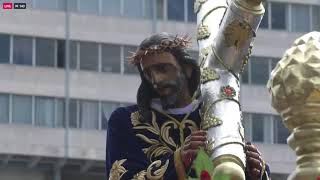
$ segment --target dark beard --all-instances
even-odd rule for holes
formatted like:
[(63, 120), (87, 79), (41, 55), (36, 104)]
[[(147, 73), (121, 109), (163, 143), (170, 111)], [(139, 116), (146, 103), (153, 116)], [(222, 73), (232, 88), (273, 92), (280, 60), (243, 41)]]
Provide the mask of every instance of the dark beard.
[(186, 75), (183, 73), (182, 72), (176, 80), (175, 80), (164, 82), (157, 86), (160, 87), (168, 87), (172, 88), (174, 92), (172, 95), (168, 96), (160, 96), (160, 100), (162, 105), (162, 108), (165, 110), (175, 107), (177, 102), (181, 96), (184, 85), (186, 82)]

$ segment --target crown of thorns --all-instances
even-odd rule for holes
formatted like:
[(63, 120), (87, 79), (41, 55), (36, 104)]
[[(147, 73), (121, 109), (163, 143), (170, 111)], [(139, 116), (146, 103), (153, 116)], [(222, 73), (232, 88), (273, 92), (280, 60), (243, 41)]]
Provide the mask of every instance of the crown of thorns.
[(175, 38), (171, 39), (165, 39), (160, 42), (160, 44), (154, 45), (152, 45), (146, 48), (137, 50), (136, 52), (129, 52), (132, 54), (128, 58), (130, 64), (135, 65), (139, 64), (143, 57), (149, 54), (152, 54), (166, 51), (167, 50), (176, 49), (174, 48), (179, 48), (183, 49), (189, 47), (189, 45), (191, 42), (191, 38), (186, 35), (182, 37), (175, 36)]

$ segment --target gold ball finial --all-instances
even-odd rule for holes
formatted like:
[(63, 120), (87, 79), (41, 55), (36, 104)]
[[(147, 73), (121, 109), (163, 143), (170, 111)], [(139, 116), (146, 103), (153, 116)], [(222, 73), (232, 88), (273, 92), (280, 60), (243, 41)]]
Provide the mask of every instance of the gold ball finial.
[(296, 127), (304, 123), (314, 122), (316, 118), (319, 122), (320, 120), (320, 66), (320, 32), (311, 32), (299, 38), (294, 42), (293, 47), (286, 51), (283, 57), (272, 72), (267, 86), (271, 95), (272, 105), (281, 115), (285, 124), (291, 131)]

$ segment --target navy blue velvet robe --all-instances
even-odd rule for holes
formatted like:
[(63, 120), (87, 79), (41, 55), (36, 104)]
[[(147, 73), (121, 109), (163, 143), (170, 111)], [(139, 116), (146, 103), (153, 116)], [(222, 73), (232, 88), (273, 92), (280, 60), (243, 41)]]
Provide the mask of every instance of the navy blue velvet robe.
[(152, 113), (152, 119), (147, 123), (140, 123), (138, 109), (136, 105), (126, 107), (122, 107), (115, 110), (112, 114), (108, 122), (107, 135), (106, 165), (107, 175), (108, 179), (123, 179), (128, 180), (140, 177), (152, 178), (161, 177), (166, 180), (177, 180), (179, 171), (177, 167), (179, 163), (176, 157), (176, 150), (181, 147), (181, 145), (187, 136), (189, 136), (193, 130), (198, 130), (200, 126), (199, 108), (192, 112), (187, 119), (184, 119), (185, 114), (177, 115), (170, 114), (171, 118), (155, 110)]

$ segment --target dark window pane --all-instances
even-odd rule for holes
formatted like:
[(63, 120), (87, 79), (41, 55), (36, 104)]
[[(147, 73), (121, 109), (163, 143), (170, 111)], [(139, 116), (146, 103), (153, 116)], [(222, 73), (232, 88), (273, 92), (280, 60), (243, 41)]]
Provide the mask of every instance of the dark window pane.
[(312, 9), (312, 22), (313, 20), (312, 24), (313, 28), (311, 29), (314, 31), (320, 31), (320, 6), (313, 6)]
[(0, 56), (0, 63), (9, 63), (10, 59), (10, 36), (8, 35), (0, 34), (0, 47), (1, 51)]
[(32, 65), (32, 38), (19, 36), (14, 36), (13, 39), (13, 62), (14, 64), (27, 65)]
[(98, 114), (99, 116), (98, 102), (90, 101), (80, 101), (80, 126), (81, 128), (90, 129), (98, 129), (99, 125), (99, 121)]
[(145, 0), (145, 5), (144, 9), (145, 13), (145, 17), (148, 19), (152, 19), (153, 17), (154, 8), (153, 10), (153, 4), (155, 0)]
[(285, 127), (280, 116), (274, 116), (274, 142), (277, 143), (281, 144), (285, 144), (287, 143), (286, 140), (290, 134), (289, 130), (286, 128)]
[(287, 4), (279, 3), (271, 3), (272, 15), (272, 29), (277, 29), (286, 30), (287, 28), (287, 9)]
[[(249, 64), (246, 66), (245, 66), (244, 70), (241, 75), (241, 82), (247, 84), (249, 83), (249, 75), (248, 71), (249, 67)], [(247, 63), (252, 63), (250, 61), (251, 61), (250, 59), (249, 62)]]
[(1, 94), (0, 95), (0, 123), (8, 123), (9, 121), (9, 95)]
[(57, 102), (57, 114), (56, 123), (56, 127), (65, 127), (65, 99), (58, 99)]
[[(57, 63), (58, 67), (63, 68), (65, 67), (65, 41), (63, 40), (58, 40), (57, 45)], [(70, 64), (70, 69), (76, 69), (77, 65), (77, 43), (73, 41), (70, 41), (70, 49), (69, 47), (70, 55), (70, 60), (69, 58)]]
[(263, 118), (264, 120), (264, 115), (260, 114), (252, 114), (252, 141), (257, 142), (263, 142), (264, 138), (264, 131), (263, 124), (264, 126)]
[(278, 58), (272, 58), (272, 70), (275, 68), (278, 63), (280, 59)]
[(194, 0), (188, 0), (188, 22), (196, 22), (197, 18), (197, 16), (194, 12), (194, 7), (193, 3), (194, 5)]
[(55, 45), (54, 40), (38, 38), (36, 40), (36, 66), (45, 66), (54, 67), (55, 63), (54, 57), (55, 49), (54, 51)]
[(291, 21), (292, 27), (292, 31), (297, 32), (306, 32), (310, 31), (310, 16), (309, 6), (307, 5), (300, 5), (292, 4), (292, 23)]
[(111, 16), (120, 16), (120, 0), (103, 0), (102, 3), (102, 15)]
[(132, 54), (129, 52), (135, 52), (137, 49), (137, 47), (133, 46), (125, 46), (124, 49), (124, 58), (125, 56), (124, 63), (124, 73), (129, 74), (137, 74), (139, 73), (137, 69), (134, 65), (129, 64), (128, 61), (127, 57), (128, 57)]
[(98, 45), (97, 43), (93, 43), (81, 42), (80, 45), (80, 69), (83, 70), (91, 70), (98, 71)]
[(120, 56), (121, 52), (120, 50), (120, 46), (116, 45), (103, 44), (102, 47), (102, 72), (114, 72), (119, 73), (120, 71)]
[(268, 3), (264, 3), (265, 11), (265, 13), (262, 20), (260, 24), (260, 28), (268, 28), (268, 24), (269, 16), (268, 15), (269, 11), (268, 7)]
[(73, 99), (70, 99), (69, 104), (69, 127), (71, 128), (75, 128), (79, 127), (77, 126), (78, 122), (77, 124), (78, 119), (77, 121), (78, 115), (78, 105), (77, 100)]
[(54, 123), (55, 117), (54, 98), (40, 97), (36, 97), (35, 100), (36, 105), (35, 108), (35, 124), (39, 126), (50, 127), (54, 127)]
[(142, 0), (123, 0), (124, 6), (124, 16), (129, 17), (143, 17), (143, 4)]
[(104, 102), (102, 105), (102, 129), (107, 129), (107, 123), (109, 119), (111, 114), (114, 110), (120, 106), (120, 104), (119, 103), (109, 102)]
[(12, 122), (18, 124), (32, 124), (32, 98), (31, 96), (27, 96), (13, 95), (12, 100), (12, 109), (13, 107), (12, 116)]
[(64, 11), (66, 10), (66, 2), (71, 0), (58, 0), (58, 9)]
[(251, 60), (251, 82), (252, 84), (256, 84), (265, 85), (267, 82), (269, 78), (269, 71), (268, 60), (267, 58), (257, 57), (252, 57)]
[(78, 0), (79, 6), (79, 11), (85, 13), (98, 14), (99, 12), (99, 0)]
[(53, 10), (57, 9), (57, 0), (34, 0), (34, 6), (35, 8), (44, 9), (49, 9)]
[(167, 6), (168, 12), (167, 12), (168, 14), (168, 19), (171, 20), (184, 21), (184, 0), (169, 0), (167, 4), (168, 4), (168, 8)]
[(156, 1), (157, 11), (157, 17), (159, 20), (163, 20), (164, 18), (164, 0), (154, 0)]

